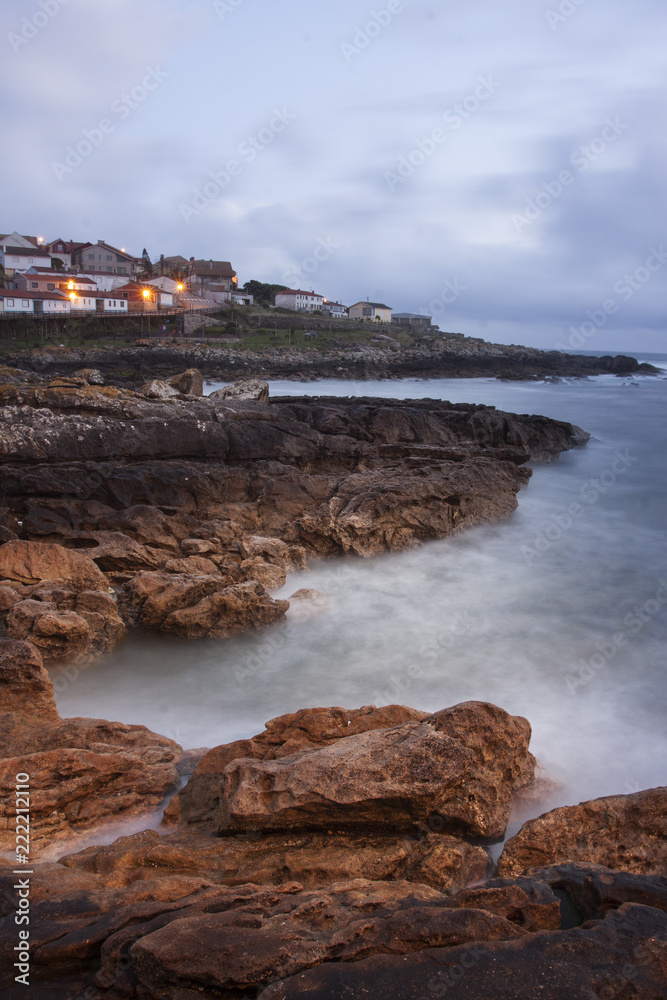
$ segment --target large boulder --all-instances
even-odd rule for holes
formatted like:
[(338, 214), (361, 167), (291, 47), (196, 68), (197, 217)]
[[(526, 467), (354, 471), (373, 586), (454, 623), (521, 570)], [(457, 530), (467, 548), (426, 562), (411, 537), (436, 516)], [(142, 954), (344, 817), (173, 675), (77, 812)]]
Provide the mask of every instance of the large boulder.
[(64, 584), (75, 590), (108, 591), (109, 585), (103, 574), (88, 556), (56, 544), (49, 544), (37, 541), (12, 540), (0, 546), (0, 580), (11, 581), (24, 585), (33, 584), (45, 581), (52, 581)]
[(54, 700), (53, 685), (43, 665), (42, 658), (36, 648), (29, 643), (6, 638), (0, 640), (0, 711), (3, 717), (5, 713), (16, 713), (22, 715), (29, 715), (47, 721), (57, 721), (59, 717)]
[(48, 663), (85, 661), (110, 652), (125, 634), (126, 630), (105, 576), (88, 556), (59, 545), (15, 540), (0, 546), (0, 577), (5, 581), (0, 588), (0, 614), (6, 620), (6, 633), (11, 639), (31, 641)]
[(255, 379), (239, 379), (232, 384), (226, 386), (211, 393), (208, 398), (217, 402), (230, 399), (252, 401), (256, 401), (264, 403), (268, 403), (269, 399), (269, 386), (267, 382)]
[(180, 391), (165, 381), (157, 379), (152, 379), (142, 385), (138, 390), (139, 394), (151, 400), (168, 400), (177, 398), (181, 395)]
[(257, 628), (274, 622), (283, 617), (289, 607), (289, 602), (273, 600), (258, 582), (234, 584), (227, 578), (217, 575), (195, 575), (160, 573), (141, 573), (127, 584), (124, 608), (127, 615), (144, 629), (164, 631), (191, 638), (213, 637), (218, 638), (226, 637), (251, 628)]
[(62, 844), (112, 823), (130, 821), (155, 812), (168, 794), (179, 786), (183, 749), (171, 739), (150, 732), (146, 727), (88, 719), (61, 720), (56, 708), (52, 685), (35, 645), (6, 638), (0, 640), (0, 853), (15, 850), (16, 774), (27, 773), (30, 777), (30, 830), (31, 860), (45, 853), (62, 851)]
[(555, 809), (527, 822), (515, 836), (507, 842), (499, 861), (498, 870), (501, 875), (518, 875), (532, 868), (566, 862), (586, 862), (634, 873), (663, 874), (667, 871), (667, 787), (659, 787), (631, 794), (605, 797)]
[(168, 384), (179, 392), (188, 395), (203, 396), (203, 377), (201, 372), (197, 369), (193, 368), (172, 377), (168, 379)]
[[(243, 830), (275, 830), (360, 829), (413, 831), (421, 824), (437, 822), (442, 832), (459, 833), (491, 841), (501, 839), (510, 816), (515, 785), (525, 782), (535, 759), (529, 753), (530, 727), (525, 719), (515, 718), (497, 708), (483, 703), (468, 703), (415, 722), (346, 736), (317, 751), (305, 750), (274, 760), (235, 759), (227, 765), (222, 776), (219, 833), (227, 834)], [(472, 725), (479, 719), (479, 731), (465, 729), (463, 723)]]

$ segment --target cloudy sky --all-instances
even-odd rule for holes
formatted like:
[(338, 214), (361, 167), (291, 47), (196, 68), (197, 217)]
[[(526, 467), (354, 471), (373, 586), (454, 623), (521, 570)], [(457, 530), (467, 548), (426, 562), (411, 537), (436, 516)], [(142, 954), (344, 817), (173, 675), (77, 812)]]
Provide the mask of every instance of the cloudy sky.
[(429, 312), (442, 328), (499, 341), (562, 349), (666, 351), (665, 104), (667, 12), (661, 0), (476, 0), (436, 3), (431, 0), (345, 0), (324, 4), (300, 0), (3, 0), (0, 19), (4, 143), (0, 171), (4, 208), (1, 231), (109, 242), (132, 251), (230, 259), (242, 282), (251, 278), (308, 287), (347, 304), (369, 296), (402, 311)]

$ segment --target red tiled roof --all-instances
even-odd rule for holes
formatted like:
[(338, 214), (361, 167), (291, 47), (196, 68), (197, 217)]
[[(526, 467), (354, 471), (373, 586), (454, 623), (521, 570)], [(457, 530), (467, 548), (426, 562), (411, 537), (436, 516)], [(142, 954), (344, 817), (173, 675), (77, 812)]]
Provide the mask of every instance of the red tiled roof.
[(324, 298), (320, 294), (309, 291), (299, 290), (286, 289), (275, 292), (275, 295), (302, 295), (320, 298)]
[(64, 293), (55, 291), (42, 292), (40, 291), (25, 291), (21, 289), (0, 289), (0, 298), (30, 299), (53, 299), (63, 301), (68, 297)]

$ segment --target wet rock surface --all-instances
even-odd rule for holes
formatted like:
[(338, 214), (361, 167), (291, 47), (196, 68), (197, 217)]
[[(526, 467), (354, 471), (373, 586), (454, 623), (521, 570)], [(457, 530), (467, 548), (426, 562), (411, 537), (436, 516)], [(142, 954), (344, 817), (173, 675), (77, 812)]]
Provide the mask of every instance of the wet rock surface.
[(280, 620), (288, 606), (268, 593), (283, 586), (288, 570), (305, 567), (307, 556), (370, 555), (400, 549), (509, 516), (517, 506), (516, 494), (528, 479), (527, 460), (552, 461), (563, 451), (584, 443), (588, 435), (571, 425), (537, 416), (514, 416), (491, 408), (426, 401), (402, 403), (376, 399), (290, 399), (265, 403), (265, 385), (236, 384), (220, 398), (200, 398), (200, 373), (192, 370), (137, 392), (75, 380), (10, 381), (0, 385), (0, 456), (3, 461), (3, 506), (0, 527), (0, 620), (11, 637), (33, 641), (49, 661), (81, 659), (109, 651), (122, 638), (126, 626), (164, 631), (190, 637), (220, 637)]
[(145, 821), (180, 784), (178, 765), (184, 751), (174, 741), (150, 732), (146, 727), (89, 719), (61, 719), (56, 709), (52, 685), (35, 645), (0, 637), (0, 853), (5, 855), (16, 848), (16, 775), (26, 773), (30, 778), (30, 850), (33, 858), (61, 851), (65, 843), (73, 843), (85, 833), (113, 824), (143, 817)]

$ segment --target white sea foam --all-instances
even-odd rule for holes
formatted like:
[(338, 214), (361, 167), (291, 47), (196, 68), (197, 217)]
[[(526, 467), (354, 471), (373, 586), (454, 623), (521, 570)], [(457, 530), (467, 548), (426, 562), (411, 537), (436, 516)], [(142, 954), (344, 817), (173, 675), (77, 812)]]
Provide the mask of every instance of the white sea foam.
[[(468, 699), (488, 700), (527, 717), (534, 727), (532, 749), (564, 784), (558, 803), (665, 784), (666, 736), (664, 644), (667, 637), (667, 606), (655, 599), (666, 576), (665, 545), (667, 478), (665, 455), (667, 386), (664, 379), (601, 377), (585, 381), (501, 383), (490, 379), (389, 382), (272, 383), (272, 393), (427, 397), (492, 404), (516, 412), (536, 412), (578, 423), (594, 435), (589, 445), (548, 466), (538, 466), (515, 515), (505, 522), (400, 554), (322, 563), (290, 578), (282, 596), (306, 585), (332, 594), (329, 608), (311, 617), (288, 617), (288, 623), (228, 641), (195, 643), (147, 636), (132, 639), (106, 661), (89, 666), (57, 696), (63, 715), (98, 716), (146, 725), (190, 747), (218, 744), (259, 732), (270, 717), (311, 705), (357, 706), (390, 700), (432, 711)], [(583, 509), (568, 526), (568, 508), (575, 502)], [(626, 457), (626, 467), (620, 471), (619, 454)]]

